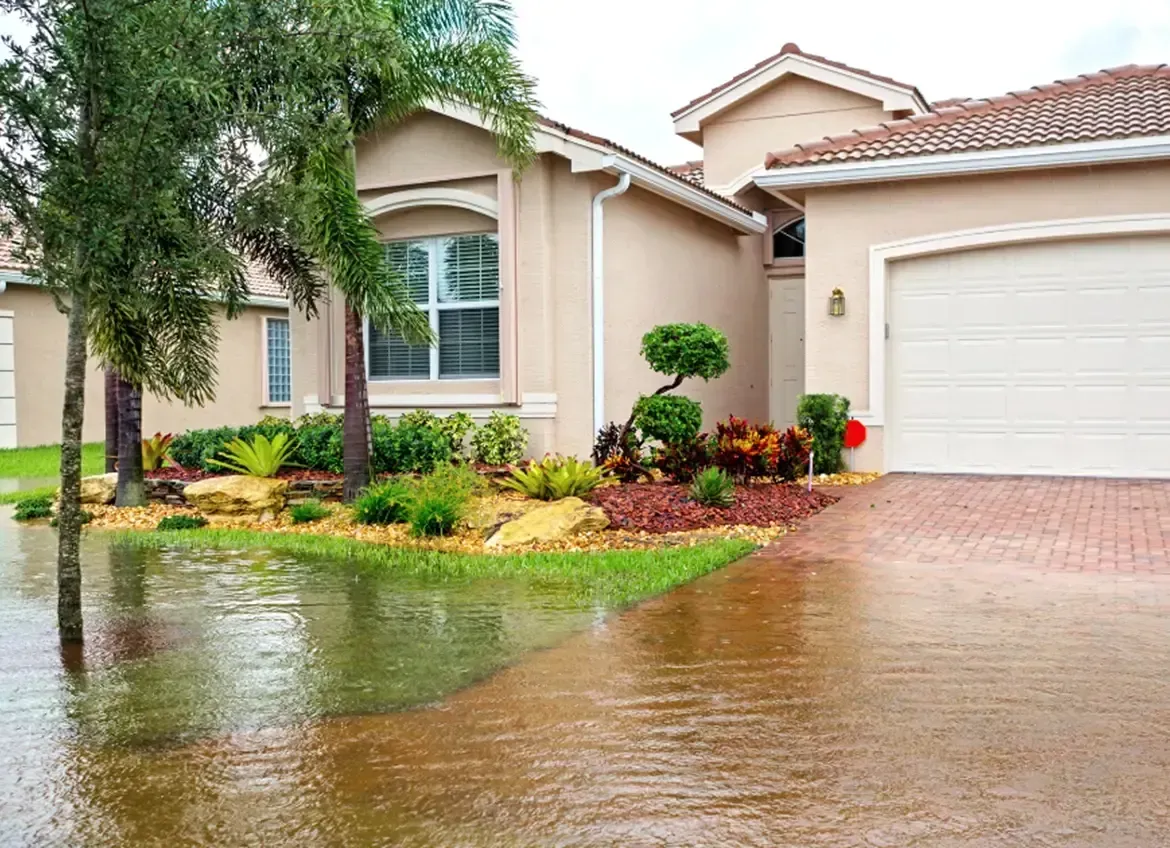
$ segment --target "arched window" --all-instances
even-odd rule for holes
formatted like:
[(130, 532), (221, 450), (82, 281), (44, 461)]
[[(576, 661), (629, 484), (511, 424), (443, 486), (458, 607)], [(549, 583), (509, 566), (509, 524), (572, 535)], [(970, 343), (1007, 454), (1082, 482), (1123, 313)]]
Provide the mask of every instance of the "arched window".
[(789, 222), (776, 229), (773, 233), (773, 259), (793, 259), (805, 257), (805, 217), (800, 217)]

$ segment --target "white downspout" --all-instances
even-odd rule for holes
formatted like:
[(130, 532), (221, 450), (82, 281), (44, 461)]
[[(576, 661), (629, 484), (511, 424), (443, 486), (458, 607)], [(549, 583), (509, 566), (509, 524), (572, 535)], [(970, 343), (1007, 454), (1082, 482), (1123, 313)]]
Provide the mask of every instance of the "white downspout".
[(592, 210), (591, 249), (592, 360), (593, 370), (593, 436), (606, 424), (604, 399), (605, 383), (604, 340), (604, 281), (603, 228), (604, 222), (603, 203), (610, 198), (626, 193), (630, 185), (631, 177), (629, 173), (621, 172), (618, 184), (612, 187), (601, 191), (593, 198)]

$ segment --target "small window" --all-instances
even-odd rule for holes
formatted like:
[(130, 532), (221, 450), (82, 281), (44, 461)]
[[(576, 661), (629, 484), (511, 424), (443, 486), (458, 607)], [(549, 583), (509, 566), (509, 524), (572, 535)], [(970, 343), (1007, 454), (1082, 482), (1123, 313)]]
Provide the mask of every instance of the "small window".
[(773, 232), (773, 259), (779, 259), (805, 258), (805, 218), (801, 217), (789, 222), (778, 228)]
[(291, 402), (291, 373), (290, 328), (289, 320), (277, 318), (266, 318), (265, 325), (266, 388), (268, 404), (286, 404)]
[(397, 335), (383, 333), (368, 325), (368, 348), (369, 378), (375, 380), (493, 379), (500, 376), (499, 303), (499, 246), (496, 234), (476, 234), (396, 242), (386, 245), (386, 259), (402, 278), (415, 303), (426, 313), (439, 339), (437, 351), (425, 346), (408, 345)]

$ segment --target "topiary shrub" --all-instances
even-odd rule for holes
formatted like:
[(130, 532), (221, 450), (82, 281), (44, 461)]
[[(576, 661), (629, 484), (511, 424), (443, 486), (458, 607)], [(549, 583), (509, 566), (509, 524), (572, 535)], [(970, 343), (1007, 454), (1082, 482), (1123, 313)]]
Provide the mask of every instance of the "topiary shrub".
[(160, 520), (156, 529), (159, 531), (177, 531), (201, 529), (208, 525), (208, 520), (202, 516), (180, 514), (167, 516)]
[[(672, 382), (659, 388), (651, 396), (641, 396), (626, 422), (613, 441), (621, 450), (641, 417), (658, 432), (656, 436), (642, 429), (642, 437), (657, 438), (665, 444), (673, 440), (688, 440), (696, 437), (701, 426), (701, 407), (697, 402), (673, 397), (669, 400), (657, 400), (680, 386), (685, 379), (700, 378), (706, 381), (719, 377), (729, 369), (729, 348), (725, 334), (703, 323), (686, 324), (677, 323), (657, 326), (643, 336), (641, 354), (655, 372), (673, 377)], [(636, 462), (625, 451), (616, 458), (624, 464), (630, 464), (641, 476), (652, 477), (640, 461)]]
[(25, 521), (48, 518), (52, 517), (52, 509), (53, 497), (46, 495), (41, 495), (20, 500), (16, 504), (14, 514), (15, 520)]
[(523, 457), (528, 445), (528, 433), (515, 415), (509, 415), (499, 412), (493, 412), (485, 423), (476, 428), (472, 435), (473, 456), (477, 461), (489, 465), (503, 465), (515, 463)]
[(644, 437), (656, 440), (664, 445), (692, 441), (697, 437), (702, 425), (702, 409), (699, 403), (689, 398), (677, 395), (661, 394), (640, 397), (634, 408), (634, 417), (635, 425)]
[(850, 402), (846, 397), (834, 394), (805, 394), (799, 399), (797, 411), (797, 424), (811, 434), (815, 473), (828, 474), (841, 472), (843, 466), (843, 448), (845, 429), (849, 418)]

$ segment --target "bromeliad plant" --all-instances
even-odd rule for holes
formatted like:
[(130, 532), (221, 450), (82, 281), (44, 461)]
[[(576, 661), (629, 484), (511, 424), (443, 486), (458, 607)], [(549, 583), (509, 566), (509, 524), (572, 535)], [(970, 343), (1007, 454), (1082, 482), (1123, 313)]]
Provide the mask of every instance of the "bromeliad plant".
[(707, 468), (696, 475), (690, 489), (690, 497), (699, 504), (706, 506), (725, 508), (733, 506), (735, 502), (735, 483), (726, 472), (719, 468)]
[(500, 485), (519, 492), (531, 498), (550, 501), (587, 494), (603, 482), (606, 476), (605, 469), (572, 457), (557, 456), (546, 456), (541, 462), (530, 461), (526, 468), (512, 470), (511, 476), (500, 481)]
[(174, 438), (173, 434), (156, 433), (152, 437), (142, 440), (142, 459), (144, 471), (153, 471), (161, 468), (164, 463), (177, 465), (170, 453), (171, 444)]
[(273, 477), (282, 467), (295, 465), (290, 460), (296, 448), (296, 441), (285, 433), (278, 433), (270, 440), (262, 434), (256, 434), (250, 444), (238, 437), (229, 442), (219, 454), (227, 459), (211, 459), (209, 464), (231, 470), (244, 475), (259, 477)]

